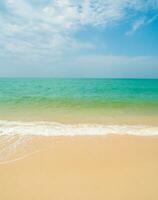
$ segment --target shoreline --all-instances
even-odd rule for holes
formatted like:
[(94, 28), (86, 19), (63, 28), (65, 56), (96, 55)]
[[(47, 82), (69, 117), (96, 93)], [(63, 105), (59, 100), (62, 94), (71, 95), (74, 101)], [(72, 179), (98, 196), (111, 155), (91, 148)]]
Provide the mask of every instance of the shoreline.
[(141, 125), (115, 124), (111, 124), (83, 123), (70, 124), (48, 121), (18, 121), (0, 120), (0, 137), (2, 136), (6, 136), (10, 137), (17, 136), (21, 137), (26, 136), (57, 136), (55, 137), (62, 136), (94, 136), (115, 135), (120, 135), (151, 136), (157, 136), (158, 134), (158, 126), (153, 125), (155, 124), (149, 125)]
[(105, 114), (103, 115), (95, 113), (85, 113), (81, 112), (80, 114), (76, 113), (74, 113), (70, 114), (69, 112), (64, 114), (64, 113), (57, 114), (57, 113), (53, 115), (49, 113), (43, 113), (41, 116), (41, 112), (34, 114), (36, 115), (33, 114), (29, 111), (22, 111), (21, 115), (20, 113), (13, 112), (6, 114), (6, 112), (0, 115), (0, 121), (10, 121), (35, 122), (54, 122), (66, 124), (100, 124), (115, 125), (113, 124), (122, 125), (126, 124), (129, 125), (150, 125), (157, 126), (158, 122), (158, 116), (157, 114), (149, 115), (131, 115), (127, 113), (128, 114), (119, 115), (111, 114)]

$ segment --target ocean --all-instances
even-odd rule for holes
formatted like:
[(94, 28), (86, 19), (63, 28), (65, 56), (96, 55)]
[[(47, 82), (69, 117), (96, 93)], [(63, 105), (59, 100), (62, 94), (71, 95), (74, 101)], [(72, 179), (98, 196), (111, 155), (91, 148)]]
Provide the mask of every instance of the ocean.
[[(64, 79), (42, 78), (1, 78), (0, 81), (0, 164), (9, 163), (23, 158), (37, 151), (41, 148), (41, 142), (37, 139), (40, 137), (56, 137), (57, 140), (59, 136), (91, 136), (120, 135), (145, 136), (158, 136), (158, 80), (136, 79)], [(53, 147), (53, 143), (49, 144), (45, 145)]]
[(88, 79), (44, 78), (0, 78), (0, 134), (6, 134), (10, 133), (14, 134), (18, 133), (22, 134), (57, 135), (63, 135), (110, 134), (120, 133), (129, 134), (141, 134), (143, 135), (158, 134), (157, 130), (158, 120), (158, 79)]

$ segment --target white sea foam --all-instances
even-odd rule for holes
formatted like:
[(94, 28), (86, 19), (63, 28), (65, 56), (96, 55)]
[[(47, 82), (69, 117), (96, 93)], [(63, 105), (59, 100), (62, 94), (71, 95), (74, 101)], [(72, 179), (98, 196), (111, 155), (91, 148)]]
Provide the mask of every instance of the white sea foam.
[(25, 158), (33, 153), (38, 152), (41, 147), (35, 139), (32, 146), (32, 136), (85, 136), (100, 135), (100, 136), (112, 134), (119, 135), (127, 135), (148, 136), (154, 136), (158, 135), (158, 126), (146, 126), (142, 125), (138, 126), (138, 125), (134, 126), (130, 125), (112, 125), (90, 124), (64, 124), (53, 122), (33, 122), (11, 121), (0, 121), (0, 165), (16, 161), (17, 160)]
[(158, 126), (133, 125), (113, 125), (91, 124), (64, 124), (53, 122), (32, 122), (10, 121), (0, 121), (0, 135), (2, 136), (6, 135), (11, 136), (15, 135), (28, 136), (33, 136), (37, 135), (42, 136), (81, 136), (100, 135), (106, 135), (110, 134), (127, 135), (150, 136), (154, 136), (158, 135)]

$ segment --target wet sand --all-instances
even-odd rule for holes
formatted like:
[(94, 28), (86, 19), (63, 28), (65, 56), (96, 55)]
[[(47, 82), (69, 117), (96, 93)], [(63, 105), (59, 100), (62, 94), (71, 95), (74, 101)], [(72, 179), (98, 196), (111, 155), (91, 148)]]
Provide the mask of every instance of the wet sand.
[(5, 164), (0, 164), (0, 200), (106, 200), (158, 200), (158, 137), (115, 136), (94, 136), (89, 137), (85, 136), (79, 137), (62, 137), (58, 138), (50, 137), (39, 137), (35, 136), (32, 140), (28, 148), (32, 145), (37, 144), (38, 139), (38, 152), (29, 155), (22, 159)]

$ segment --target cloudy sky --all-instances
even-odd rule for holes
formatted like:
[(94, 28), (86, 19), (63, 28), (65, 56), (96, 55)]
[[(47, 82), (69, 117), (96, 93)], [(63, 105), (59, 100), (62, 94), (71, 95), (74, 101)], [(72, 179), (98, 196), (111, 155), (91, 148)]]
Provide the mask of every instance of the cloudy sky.
[(29, 77), (45, 77), (49, 76), (58, 77), (137, 77), (158, 78), (158, 0), (65, 0), (0, 0), (0, 76)]

